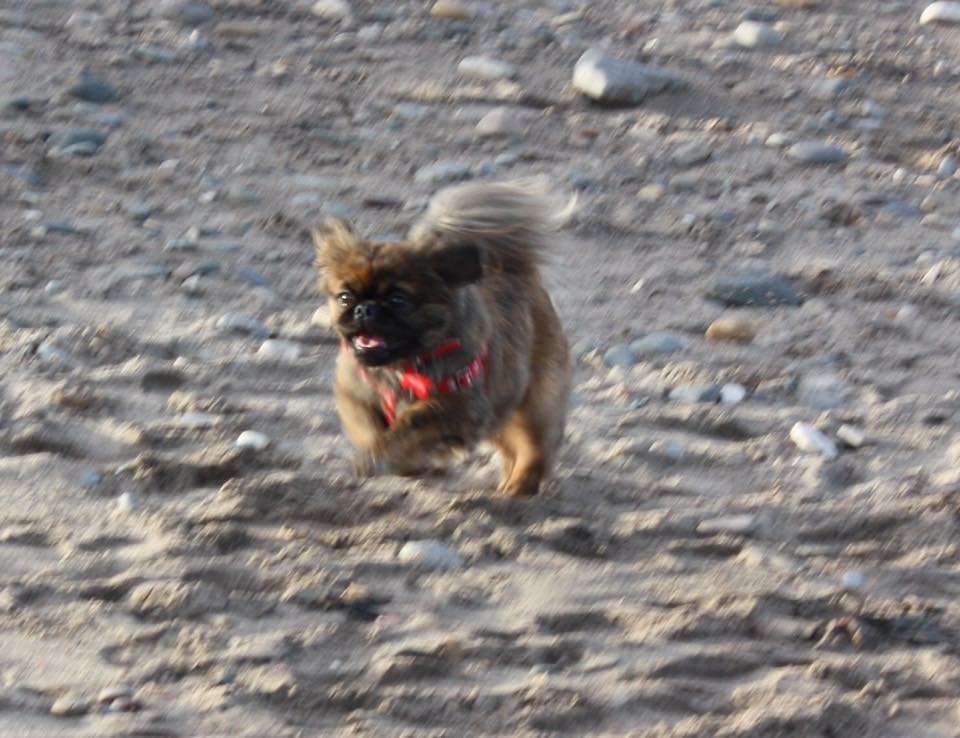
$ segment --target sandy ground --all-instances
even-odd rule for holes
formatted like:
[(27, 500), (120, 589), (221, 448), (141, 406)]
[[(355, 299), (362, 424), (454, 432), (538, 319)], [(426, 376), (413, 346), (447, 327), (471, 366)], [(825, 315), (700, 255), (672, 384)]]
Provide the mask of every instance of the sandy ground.
[[(352, 1), (350, 18), (329, 21), (290, 1), (225, 0), (194, 8), (203, 25), (185, 28), (182, 2), (6, 0), (0, 13), (0, 256), (0, 733), (4, 736), (530, 736), (960, 736), (960, 442), (957, 435), (960, 334), (960, 181), (948, 172), (960, 113), (960, 26), (921, 26), (916, 2), (555, 2), (476, 3), (468, 20), (431, 19), (428, 3)], [(335, 345), (322, 321), (306, 229), (327, 213), (349, 216), (368, 234), (402, 234), (440, 183), (420, 170), (441, 161), (485, 179), (545, 174), (561, 191), (579, 193), (579, 212), (553, 251), (548, 279), (579, 356), (568, 444), (556, 479), (539, 499), (515, 502), (494, 495), (495, 461), (483, 449), (443, 479), (354, 481), (330, 396)], [(570, 87), (574, 62), (591, 45), (684, 74), (691, 85), (626, 108), (593, 107)], [(787, 277), (806, 300), (798, 306), (728, 308), (707, 297), (716, 280), (749, 268)], [(801, 420), (834, 437), (842, 423), (863, 429), (868, 443), (831, 460), (797, 449), (788, 433)], [(682, 338), (683, 350), (605, 367), (604, 353), (656, 329)], [(798, 164), (768, 138), (775, 134), (838, 144), (850, 158), (831, 166)], [(405, 541), (437, 540), (464, 559), (455, 570), (429, 570), (397, 558)], [(770, 22), (783, 38), (769, 49), (733, 49), (727, 39), (747, 13)], [(515, 65), (513, 81), (475, 81), (456, 74), (459, 60), (484, 53)], [(739, 383), (748, 397), (734, 405), (668, 399), (675, 387)], [(751, 319), (757, 335), (749, 345), (705, 341), (704, 330), (721, 316)], [(115, 87), (116, 100), (96, 105), (69, 93), (82, 71)], [(65, 130), (106, 133), (99, 150), (62, 150)], [(234, 442), (245, 429), (268, 435), (266, 451), (237, 450)], [(475, 125), (495, 107), (508, 135), (484, 137)], [(231, 313), (258, 320), (236, 332), (222, 324)]]

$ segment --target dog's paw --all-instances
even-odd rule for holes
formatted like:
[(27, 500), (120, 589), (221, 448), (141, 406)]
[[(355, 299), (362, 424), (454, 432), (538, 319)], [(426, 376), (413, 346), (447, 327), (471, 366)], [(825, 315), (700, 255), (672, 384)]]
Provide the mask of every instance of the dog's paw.
[(384, 473), (385, 469), (384, 464), (373, 455), (368, 452), (360, 452), (354, 456), (352, 463), (353, 471), (358, 477), (365, 478), (373, 477)]

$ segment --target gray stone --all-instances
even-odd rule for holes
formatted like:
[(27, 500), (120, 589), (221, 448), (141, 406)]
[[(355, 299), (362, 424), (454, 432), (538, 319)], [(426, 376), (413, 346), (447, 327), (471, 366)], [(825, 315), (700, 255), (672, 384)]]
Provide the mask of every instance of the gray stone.
[(720, 387), (720, 403), (728, 405), (738, 404), (744, 400), (747, 395), (747, 391), (745, 387), (736, 383), (726, 383)]
[(945, 179), (954, 176), (958, 170), (958, 163), (956, 158), (952, 155), (946, 155), (937, 168), (937, 175)]
[(68, 91), (71, 96), (84, 101), (96, 104), (105, 104), (113, 102), (119, 99), (119, 92), (114, 86), (90, 76), (83, 76), (81, 80), (71, 87)]
[(159, 4), (157, 11), (162, 17), (189, 27), (194, 27), (210, 22), (214, 17), (214, 10), (210, 5), (199, 0), (165, 0)]
[(450, 161), (441, 161), (422, 168), (416, 172), (414, 179), (417, 183), (433, 185), (440, 185), (471, 179), (471, 167), (465, 163)]
[(839, 376), (829, 373), (808, 374), (799, 381), (796, 392), (797, 398), (801, 403), (810, 407), (823, 410), (838, 408), (846, 404), (850, 389), (845, 381)]
[(721, 387), (714, 384), (707, 384), (705, 385), (686, 385), (677, 387), (670, 391), (668, 398), (671, 401), (685, 404), (708, 403), (716, 403), (720, 401), (721, 397)]
[(138, 47), (133, 51), (133, 55), (138, 58), (149, 63), (158, 64), (171, 64), (177, 61), (177, 52), (160, 47), (150, 45)]
[(55, 133), (50, 136), (51, 153), (68, 154), (87, 156), (92, 156), (103, 146), (107, 139), (107, 134), (93, 129), (69, 129)]
[(584, 53), (575, 66), (572, 85), (583, 94), (598, 102), (613, 104), (638, 104), (651, 95), (666, 91), (683, 89), (688, 86), (687, 80), (680, 74), (654, 66), (622, 60), (609, 56), (598, 50), (592, 49)]
[(484, 81), (493, 81), (503, 79), (511, 79), (516, 76), (516, 68), (507, 62), (487, 56), (468, 56), (461, 61), (456, 69), (461, 76)]
[(712, 155), (712, 147), (708, 144), (704, 142), (693, 141), (680, 146), (672, 153), (671, 160), (681, 166), (690, 166), (702, 163), (710, 159)]
[(299, 358), (302, 352), (302, 348), (300, 344), (295, 342), (281, 339), (267, 339), (260, 347), (257, 353), (261, 358), (270, 359), (281, 361), (293, 361)]
[(845, 91), (850, 88), (850, 81), (842, 78), (830, 78), (816, 81), (811, 90), (812, 94), (817, 98), (826, 100), (835, 98)]
[(656, 331), (632, 342), (629, 346), (630, 352), (637, 358), (643, 359), (661, 355), (667, 355), (685, 350), (687, 346), (687, 340), (673, 333)]
[(765, 23), (747, 20), (740, 23), (733, 33), (733, 40), (739, 47), (750, 49), (775, 47), (782, 42), (782, 35)]
[(821, 164), (840, 163), (846, 161), (848, 155), (842, 148), (817, 141), (803, 141), (790, 146), (786, 152), (787, 156), (797, 161), (805, 163)]
[(919, 219), (923, 214), (919, 207), (910, 203), (902, 201), (891, 201), (880, 207), (880, 212), (888, 218), (897, 220), (904, 219)]
[(196, 250), (197, 246), (197, 242), (195, 240), (187, 238), (168, 239), (164, 247), (164, 251), (174, 251), (179, 252)]
[(409, 541), (401, 548), (398, 554), (398, 561), (413, 566), (427, 569), (448, 570), (461, 568), (464, 563), (463, 559), (456, 550), (441, 541), (433, 540), (423, 540), (419, 541)]
[(637, 357), (628, 345), (622, 344), (617, 344), (608, 349), (603, 356), (603, 361), (606, 366), (611, 367), (620, 367), (624, 368), (634, 366), (637, 362)]
[(707, 297), (731, 307), (765, 307), (783, 305), (797, 306), (803, 303), (803, 298), (787, 278), (769, 275), (748, 274), (739, 276), (733, 276), (719, 279), (707, 293)]
[(225, 332), (245, 334), (265, 339), (270, 336), (270, 331), (262, 322), (251, 316), (245, 314), (233, 312), (229, 312), (220, 317), (216, 324), (217, 329)]

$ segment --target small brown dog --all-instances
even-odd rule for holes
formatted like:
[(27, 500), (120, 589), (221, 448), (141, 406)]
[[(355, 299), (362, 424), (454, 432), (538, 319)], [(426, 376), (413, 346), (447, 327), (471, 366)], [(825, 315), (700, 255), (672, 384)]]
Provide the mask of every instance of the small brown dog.
[(346, 433), (360, 451), (356, 468), (367, 475), (382, 467), (399, 474), (415, 474), (434, 461), (488, 439), (499, 449), (503, 460), (502, 490), (511, 495), (534, 495), (550, 471), (562, 439), (571, 380), (568, 343), (550, 298), (542, 284), (537, 263), (548, 238), (565, 217), (527, 187), (513, 184), (467, 184), (450, 188), (436, 195), (405, 243), (377, 243), (362, 239), (344, 221), (332, 220), (314, 233), (321, 284), (331, 301), (331, 321), (342, 339), (335, 384), (336, 405)]

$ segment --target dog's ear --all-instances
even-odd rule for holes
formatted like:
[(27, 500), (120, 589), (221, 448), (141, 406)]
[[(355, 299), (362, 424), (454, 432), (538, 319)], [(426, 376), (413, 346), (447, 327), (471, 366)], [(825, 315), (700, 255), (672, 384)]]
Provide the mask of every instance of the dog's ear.
[(461, 287), (477, 282), (484, 276), (485, 266), (484, 252), (479, 245), (469, 243), (447, 244), (439, 243), (429, 248), (428, 255), (430, 268), (450, 287)]
[(329, 217), (320, 227), (314, 228), (311, 232), (315, 248), (315, 264), (320, 268), (327, 268), (343, 259), (357, 248), (358, 240), (356, 234), (352, 227), (347, 221), (337, 218)]

